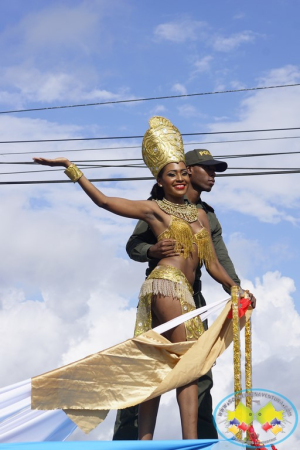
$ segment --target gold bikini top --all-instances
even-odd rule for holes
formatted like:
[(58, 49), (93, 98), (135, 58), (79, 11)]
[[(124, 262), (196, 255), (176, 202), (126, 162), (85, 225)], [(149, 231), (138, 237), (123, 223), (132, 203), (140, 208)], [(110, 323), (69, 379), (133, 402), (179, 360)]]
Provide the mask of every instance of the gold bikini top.
[(198, 232), (194, 234), (188, 222), (184, 220), (171, 215), (171, 220), (167, 229), (162, 232), (157, 238), (158, 241), (165, 239), (172, 239), (176, 241), (175, 247), (175, 251), (179, 253), (186, 259), (193, 253), (194, 249), (193, 245), (196, 244), (198, 252), (199, 262), (200, 264), (204, 263), (207, 268), (212, 260), (213, 262), (214, 256), (212, 246), (208, 230), (204, 227)]

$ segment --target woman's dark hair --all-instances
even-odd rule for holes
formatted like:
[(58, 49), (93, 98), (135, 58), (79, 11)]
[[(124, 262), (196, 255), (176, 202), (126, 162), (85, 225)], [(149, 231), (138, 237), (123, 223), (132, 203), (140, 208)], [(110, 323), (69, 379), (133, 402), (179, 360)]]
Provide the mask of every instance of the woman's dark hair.
[[(162, 200), (164, 197), (164, 192), (163, 188), (158, 185), (158, 183), (155, 183), (150, 193), (152, 199), (158, 200)], [(157, 176), (157, 179), (162, 177), (162, 176), (164, 169), (163, 167)]]
[(164, 192), (163, 188), (158, 185), (158, 183), (155, 183), (150, 193), (152, 199), (158, 200), (162, 200), (164, 197)]

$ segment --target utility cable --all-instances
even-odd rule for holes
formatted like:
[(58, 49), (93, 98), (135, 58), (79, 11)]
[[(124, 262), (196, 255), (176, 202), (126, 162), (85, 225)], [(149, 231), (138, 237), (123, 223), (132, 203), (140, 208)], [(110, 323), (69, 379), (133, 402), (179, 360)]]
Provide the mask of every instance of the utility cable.
[[(270, 175), (289, 174), (293, 174), (300, 173), (300, 169), (294, 169), (296, 170), (284, 171), (263, 172), (249, 173), (222, 174), (217, 174), (216, 177), (234, 177), (247, 176)], [(42, 184), (53, 184), (70, 183), (74, 183), (70, 180), (39, 180), (35, 181), (32, 180), (28, 181), (20, 181), (0, 182), (0, 185), (21, 185)], [(155, 180), (155, 177), (134, 177), (130, 178), (117, 178), (95, 179), (90, 179), (91, 182), (107, 182), (130, 181), (140, 181)]]
[[(85, 170), (87, 169), (118, 168), (130, 168), (147, 169), (146, 165), (141, 166), (137, 165), (101, 165), (89, 166), (85, 165), (82, 167), (83, 166), (78, 167)], [(53, 172), (60, 171), (60, 169), (39, 169), (41, 170), (22, 171), (4, 172), (0, 172), (0, 175), (7, 175), (26, 174), (30, 173), (31, 174), (49, 172)], [(275, 170), (288, 171), (295, 170), (295, 168), (273, 168), (275, 167), (270, 168), (264, 167), (265, 168), (256, 167), (252, 168), (244, 167), (231, 167), (226, 170), (264, 170), (262, 171), (271, 170)], [(296, 170), (300, 170), (300, 167), (299, 169)]]
[[(278, 152), (258, 153), (246, 154), (224, 155), (219, 155), (215, 158), (220, 159), (231, 159), (235, 158), (256, 157), (274, 156), (281, 155), (300, 154), (300, 151), (292, 151), (290, 152)], [(107, 159), (101, 160), (103, 159), (97, 160), (72, 160), (72, 162), (78, 164), (93, 163), (97, 162), (98, 163), (119, 162), (128, 161), (141, 161), (142, 165), (142, 158), (127, 158), (123, 159)], [(0, 161), (0, 165), (37, 165), (32, 161), (9, 161), (11, 162), (5, 161)], [(140, 165), (140, 162), (135, 164)]]
[[(300, 136), (286, 136), (282, 137), (259, 138), (249, 139), (241, 139), (235, 140), (215, 141), (188, 142), (184, 143), (184, 146), (198, 145), (215, 144), (219, 144), (247, 142), (262, 141), (278, 140), (295, 139), (299, 139)], [(142, 147), (139, 145), (137, 146), (129, 146), (107, 147), (93, 148), (75, 149), (47, 150), (42, 151), (38, 151), (39, 154), (50, 153), (61, 153), (74, 152), (95, 151), (116, 150), (123, 149), (121, 150), (132, 149), (139, 149)], [(0, 156), (30, 154), (36, 154), (36, 151), (27, 151), (25, 152), (10, 152), (0, 153)]]
[[(85, 170), (88, 169), (110, 168), (139, 168), (146, 169), (147, 167), (148, 166), (135, 164), (131, 165), (88, 165), (84, 164), (80, 165), (78, 163), (78, 167)], [(20, 171), (8, 172), (0, 172), (0, 175), (25, 174), (29, 173), (32, 174), (44, 172), (56, 172), (62, 170), (60, 169), (41, 169), (37, 170)]]
[[(104, 140), (109, 140), (132, 139), (140, 139), (144, 137), (143, 135), (134, 135), (132, 136), (94, 137), (84, 138), (70, 138), (48, 139), (22, 140), (8, 141), (0, 141), (0, 144), (8, 144), (31, 143), (57, 142), (81, 141)], [(289, 127), (285, 128), (278, 128), (262, 129), (240, 130), (225, 131), (205, 132), (185, 133), (181, 133), (181, 136), (189, 136), (208, 135), (231, 134), (249, 133), (262, 132), (287, 131), (296, 130), (300, 130), (300, 127)]]
[(280, 88), (295, 87), (300, 85), (300, 83), (293, 83), (295, 84), (278, 85), (247, 88), (218, 91), (207, 92), (188, 94), (182, 94), (166, 96), (151, 97), (145, 98), (130, 99), (110, 101), (79, 104), (57, 106), (36, 108), (21, 109), (17, 110), (12, 110), (0, 111), (0, 114), (20, 113), (25, 112), (39, 111), (52, 110), (72, 108), (85, 107), (97, 106), (128, 103), (137, 102), (158, 100), (162, 100), (180, 98), (185, 98), (210, 95), (221, 94), (242, 92), (262, 90), (275, 89)]
[[(96, 165), (78, 164), (78, 167), (85, 170), (90, 169), (116, 168), (130, 168), (147, 169), (147, 166), (143, 164), (141, 165), (137, 164), (119, 165)], [(284, 167), (228, 167), (227, 171), (230, 170), (258, 170), (267, 171), (265, 170), (272, 171), (277, 170), (283, 171), (300, 170), (300, 169), (293, 167), (294, 168), (288, 167), (290, 168)], [(49, 172), (57, 172), (62, 170), (60, 169), (55, 169), (43, 169), (23, 171), (1, 172), (0, 171), (0, 175), (7, 175), (26, 174), (30, 173), (31, 174)], [(29, 164), (35, 164), (33, 163), (26, 163)], [(16, 163), (11, 163), (14, 164)]]

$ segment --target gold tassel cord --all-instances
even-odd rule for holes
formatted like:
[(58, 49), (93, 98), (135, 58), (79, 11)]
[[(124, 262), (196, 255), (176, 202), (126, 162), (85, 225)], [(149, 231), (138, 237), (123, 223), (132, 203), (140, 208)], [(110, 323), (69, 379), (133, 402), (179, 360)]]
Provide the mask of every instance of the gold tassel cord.
[[(252, 391), (252, 330), (251, 317), (246, 321), (245, 328), (245, 375), (246, 397), (246, 407), (252, 410), (252, 395), (251, 397)], [(250, 441), (250, 436), (247, 430), (247, 441)]]
[[(241, 377), (241, 362), (240, 339), (240, 335), (239, 316), (238, 312), (239, 304), (239, 287), (234, 286), (231, 293), (232, 297), (232, 315), (233, 337), (233, 347), (234, 369), (234, 390), (235, 394), (240, 392), (242, 390)], [(239, 398), (236, 394), (235, 405), (237, 407), (239, 402)]]
[[(232, 303), (232, 315), (233, 337), (233, 351), (234, 373), (234, 386), (235, 404), (235, 408), (237, 408), (240, 401), (240, 396), (242, 388), (241, 377), (241, 362), (240, 339), (240, 335), (239, 312), (239, 287), (234, 285), (231, 289)], [(236, 435), (236, 439), (241, 440), (242, 438), (242, 433), (240, 430)]]
[(252, 409), (252, 399), (251, 395), (252, 383), (252, 343), (251, 341), (252, 337), (252, 333), (251, 318), (250, 318), (246, 321), (245, 328), (245, 377), (246, 393), (250, 395), (246, 395), (246, 406), (251, 409)]
[[(240, 329), (239, 310), (240, 294), (241, 290), (237, 287), (232, 287), (231, 291), (232, 301), (232, 315), (233, 337), (233, 349), (234, 371), (234, 384), (235, 408), (237, 408), (241, 400), (242, 383), (241, 376), (241, 348)], [(245, 327), (245, 376), (246, 398), (246, 407), (252, 410), (252, 339), (251, 318), (250, 316), (246, 318)], [(242, 440), (242, 431), (239, 431), (236, 435), (237, 440)], [(242, 297), (249, 298), (246, 290), (244, 292)], [(246, 439), (249, 440), (249, 433), (248, 430)]]

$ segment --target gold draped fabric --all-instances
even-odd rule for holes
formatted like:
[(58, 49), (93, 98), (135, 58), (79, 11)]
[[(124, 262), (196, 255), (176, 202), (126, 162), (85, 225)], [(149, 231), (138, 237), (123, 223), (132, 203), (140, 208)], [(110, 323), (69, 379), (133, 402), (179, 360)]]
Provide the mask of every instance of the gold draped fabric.
[[(101, 352), (93, 354), (81, 360), (36, 377), (32, 379), (32, 409), (44, 410), (63, 409), (68, 415), (86, 434), (103, 421), (110, 409), (121, 409), (141, 403), (176, 388), (187, 384), (205, 374), (210, 369), (217, 358), (232, 342), (232, 321), (226, 317), (232, 305), (229, 301), (222, 312), (210, 327), (197, 341), (189, 341), (177, 343), (172, 343), (152, 330)], [(245, 321), (250, 315), (252, 311), (247, 311), (246, 315), (240, 320), (242, 328)]]

